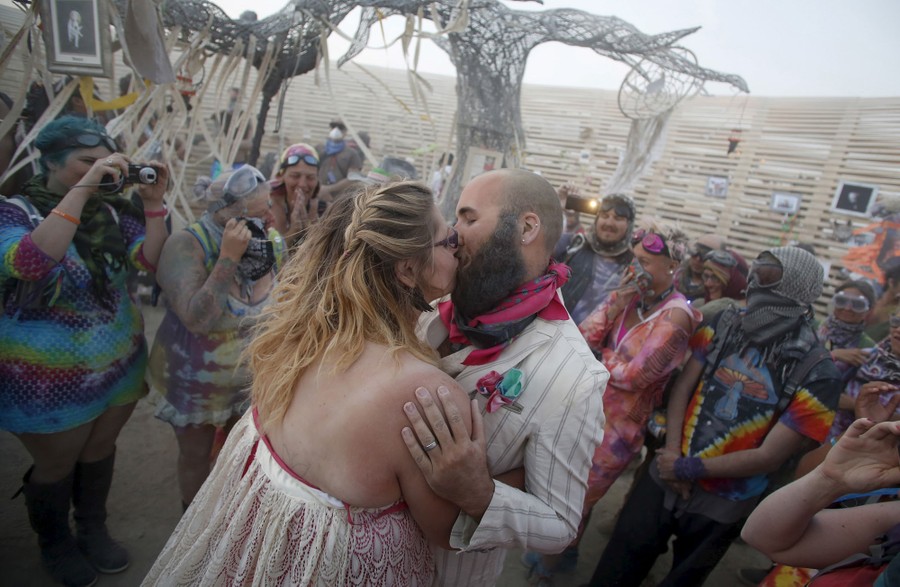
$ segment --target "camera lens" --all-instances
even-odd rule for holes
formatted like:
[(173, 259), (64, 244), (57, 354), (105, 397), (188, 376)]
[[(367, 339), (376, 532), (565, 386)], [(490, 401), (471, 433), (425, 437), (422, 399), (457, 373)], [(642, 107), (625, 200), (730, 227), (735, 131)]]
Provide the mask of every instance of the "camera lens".
[(149, 166), (145, 166), (140, 169), (139, 174), (139, 178), (141, 183), (146, 184), (155, 184), (157, 181), (157, 172), (155, 168)]

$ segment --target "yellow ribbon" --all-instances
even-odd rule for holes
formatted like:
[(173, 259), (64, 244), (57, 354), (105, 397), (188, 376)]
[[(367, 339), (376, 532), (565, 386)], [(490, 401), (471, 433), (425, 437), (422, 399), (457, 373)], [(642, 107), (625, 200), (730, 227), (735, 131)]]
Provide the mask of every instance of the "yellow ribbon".
[(93, 92), (94, 84), (92, 76), (80, 77), (80, 90), (81, 96), (86, 105), (90, 106), (91, 110), (95, 111), (105, 111), (121, 109), (131, 105), (136, 101), (140, 94), (139, 92), (133, 92), (109, 101), (95, 100)]

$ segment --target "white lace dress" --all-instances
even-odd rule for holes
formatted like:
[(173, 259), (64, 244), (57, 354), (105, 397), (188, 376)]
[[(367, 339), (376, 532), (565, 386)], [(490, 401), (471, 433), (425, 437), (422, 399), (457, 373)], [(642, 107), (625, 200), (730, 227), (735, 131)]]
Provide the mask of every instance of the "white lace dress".
[(237, 585), (344, 586), (426, 586), (431, 585), (434, 567), (430, 547), (403, 502), (379, 509), (366, 509), (349, 506), (306, 483), (289, 469), (273, 451), (266, 438), (259, 435), (253, 419), (253, 411), (248, 411), (232, 430), (211, 474), (176, 528), (145, 579), (142, 585), (189, 586)]

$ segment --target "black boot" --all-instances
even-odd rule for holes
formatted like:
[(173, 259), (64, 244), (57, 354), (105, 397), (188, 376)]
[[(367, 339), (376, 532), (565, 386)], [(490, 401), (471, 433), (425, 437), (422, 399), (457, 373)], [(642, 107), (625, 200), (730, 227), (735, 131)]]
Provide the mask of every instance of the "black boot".
[(93, 463), (77, 463), (75, 470), (73, 498), (78, 547), (94, 567), (100, 572), (109, 574), (121, 572), (129, 566), (129, 557), (127, 551), (109, 536), (105, 523), (107, 515), (106, 503), (111, 484), (115, 457), (114, 453), (108, 457)]
[(42, 484), (34, 483), (30, 479), (33, 466), (23, 478), (23, 488), (30, 524), (38, 535), (41, 557), (43, 565), (55, 580), (69, 587), (89, 587), (97, 582), (97, 574), (78, 549), (69, 527), (69, 513), (73, 482), (73, 473), (63, 479), (54, 483)]

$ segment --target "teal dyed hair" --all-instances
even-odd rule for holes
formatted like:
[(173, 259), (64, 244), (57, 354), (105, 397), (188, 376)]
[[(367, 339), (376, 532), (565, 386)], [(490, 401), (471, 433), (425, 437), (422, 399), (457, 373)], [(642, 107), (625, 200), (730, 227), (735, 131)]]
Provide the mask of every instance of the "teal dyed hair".
[(72, 151), (83, 147), (69, 147), (57, 150), (52, 150), (53, 145), (68, 138), (84, 134), (95, 134), (109, 138), (104, 126), (92, 119), (70, 115), (66, 115), (50, 122), (40, 131), (35, 140), (34, 146), (42, 153), (39, 162), (42, 173), (48, 173), (48, 162), (59, 166), (63, 165)]

